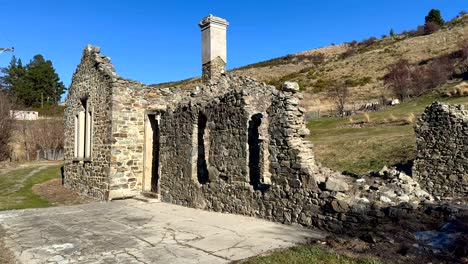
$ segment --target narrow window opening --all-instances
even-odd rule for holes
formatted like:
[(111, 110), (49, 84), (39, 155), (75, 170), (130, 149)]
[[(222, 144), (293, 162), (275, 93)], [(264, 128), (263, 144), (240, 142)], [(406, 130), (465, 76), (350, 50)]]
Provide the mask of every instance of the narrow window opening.
[(249, 168), (250, 184), (256, 189), (260, 188), (261, 182), (260, 163), (260, 159), (261, 149), (259, 135), (259, 128), (261, 124), (262, 114), (254, 114), (249, 122), (248, 131), (249, 160)]
[(92, 113), (89, 109), (87, 97), (82, 99), (80, 99), (81, 105), (81, 110), (75, 117), (75, 132), (74, 139), (75, 137), (74, 150), (74, 157), (81, 159), (91, 159), (92, 139)]
[(198, 117), (197, 145), (198, 145), (197, 168), (197, 174), (198, 182), (201, 184), (205, 184), (209, 182), (209, 175), (207, 167), (206, 157), (205, 140), (205, 134), (206, 130), (207, 120), (206, 116), (204, 114), (200, 113)]
[(84, 155), (85, 159), (87, 159), (91, 158), (91, 152), (92, 132), (92, 112), (88, 111), (86, 111), (85, 122), (85, 151)]
[(77, 158), (79, 157), (79, 122), (79, 115), (75, 115), (74, 124), (74, 157)]
[(152, 132), (152, 140), (151, 145), (152, 145), (151, 176), (151, 192), (158, 193), (159, 193), (159, 170), (160, 148), (160, 135), (159, 124), (158, 120), (155, 115), (148, 115), (148, 118), (151, 126)]

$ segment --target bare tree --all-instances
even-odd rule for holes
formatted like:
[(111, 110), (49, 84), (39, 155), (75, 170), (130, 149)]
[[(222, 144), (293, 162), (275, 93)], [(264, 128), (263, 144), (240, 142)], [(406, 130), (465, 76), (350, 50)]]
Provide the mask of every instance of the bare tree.
[(412, 72), (409, 61), (402, 59), (394, 64), (389, 66), (389, 73), (384, 76), (384, 82), (386, 86), (390, 88), (394, 95), (401, 101), (405, 100), (411, 95), (412, 77)]
[(64, 130), (63, 123), (61, 119), (50, 118), (48, 119), (38, 120), (35, 124), (35, 128), (37, 136), (36, 137), (36, 142), (38, 149), (45, 151), (52, 151), (55, 156), (55, 151), (63, 148), (64, 134)]
[(342, 82), (338, 82), (328, 88), (327, 94), (328, 96), (335, 104), (338, 115), (342, 117), (345, 113), (345, 105), (349, 96), (349, 88)]
[(11, 153), (9, 145), (12, 131), (12, 117), (10, 113), (11, 108), (12, 108), (7, 96), (2, 92), (0, 90), (0, 161), (7, 160), (10, 156)]
[(18, 143), (24, 151), (24, 153), (25, 157), (19, 159), (21, 159), (25, 158), (28, 161), (32, 160), (31, 159), (31, 154), (35, 154), (34, 153), (36, 149), (36, 131), (35, 131), (33, 121), (23, 120), (19, 120), (15, 122), (16, 126), (15, 132), (17, 135), (17, 141)]

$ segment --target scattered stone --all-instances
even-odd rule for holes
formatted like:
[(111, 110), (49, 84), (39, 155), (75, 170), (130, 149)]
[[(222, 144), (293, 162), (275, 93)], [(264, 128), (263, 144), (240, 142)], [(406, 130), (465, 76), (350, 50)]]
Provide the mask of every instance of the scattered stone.
[(325, 189), (331, 191), (344, 192), (350, 189), (347, 183), (340, 179), (329, 177), (328, 177), (325, 183)]
[(348, 212), (350, 208), (348, 204), (343, 200), (335, 200), (331, 202), (331, 205), (334, 211), (340, 213), (344, 213)]
[(389, 198), (385, 196), (380, 196), (380, 201), (384, 202), (385, 203), (392, 203), (392, 200)]

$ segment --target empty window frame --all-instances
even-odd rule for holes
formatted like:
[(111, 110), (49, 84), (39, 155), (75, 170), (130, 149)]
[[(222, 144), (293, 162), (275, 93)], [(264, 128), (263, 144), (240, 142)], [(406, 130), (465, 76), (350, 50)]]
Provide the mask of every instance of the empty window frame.
[(78, 159), (89, 159), (91, 158), (93, 126), (93, 121), (92, 123), (93, 116), (92, 111), (89, 109), (88, 100), (86, 97), (85, 99), (81, 99), (81, 111), (75, 116), (75, 120), (74, 151), (74, 157)]

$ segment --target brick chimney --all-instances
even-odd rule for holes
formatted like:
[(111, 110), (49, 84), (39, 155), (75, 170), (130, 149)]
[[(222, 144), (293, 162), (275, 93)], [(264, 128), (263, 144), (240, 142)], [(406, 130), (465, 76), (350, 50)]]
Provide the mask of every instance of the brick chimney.
[(227, 57), (226, 44), (226, 35), (227, 27), (229, 24), (225, 19), (211, 15), (209, 15), (201, 20), (199, 24), (202, 34), (202, 78), (205, 82), (219, 78), (226, 70)]

